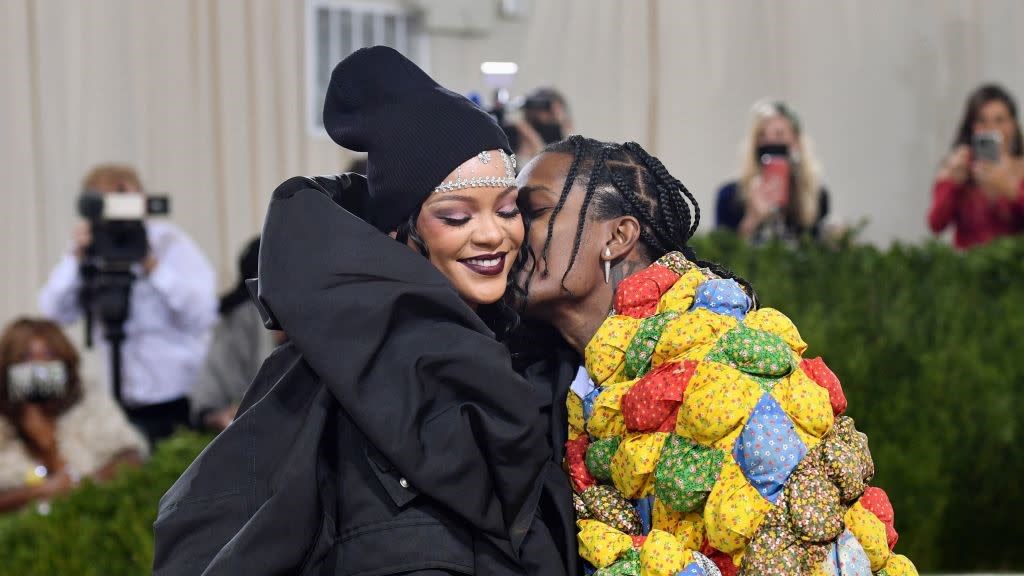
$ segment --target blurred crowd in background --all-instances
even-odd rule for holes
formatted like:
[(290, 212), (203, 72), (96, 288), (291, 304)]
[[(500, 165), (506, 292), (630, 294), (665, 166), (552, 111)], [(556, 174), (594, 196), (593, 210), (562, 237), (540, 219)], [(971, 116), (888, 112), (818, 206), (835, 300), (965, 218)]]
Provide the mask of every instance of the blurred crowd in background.
[[(106, 164), (94, 167), (81, 181), (80, 221), (70, 230), (68, 248), (38, 293), (38, 309), (8, 323), (0, 339), (0, 513), (32, 504), (44, 508), (50, 498), (73, 490), (84, 477), (103, 482), (121, 465), (139, 465), (157, 442), (186, 427), (217, 432), (230, 425), (242, 395), (264, 359), (288, 336), (265, 329), (244, 281), (257, 276), (259, 237), (255, 237), (239, 251), (236, 283), (218, 298), (214, 270), (198, 244), (160, 212), (160, 199), (147, 196), (143, 178), (130, 165)], [(713, 206), (702, 206), (705, 219), (753, 244), (816, 242), (831, 243), (852, 232), (830, 223), (830, 194), (852, 194), (850, 190), (830, 191), (824, 181), (823, 160), (816, 156), (809, 127), (791, 103), (767, 99), (754, 104), (735, 175), (725, 175)], [(1024, 155), (1015, 97), (996, 84), (978, 86), (969, 96), (946, 157), (937, 158), (930, 211), (922, 216), (936, 235), (951, 227), (956, 248), (966, 250), (1024, 230)], [(573, 125), (570, 102), (558, 90), (544, 86), (515, 103), (491, 109), (504, 126), (523, 165), (546, 146), (587, 127)], [(107, 358), (106, 381), (88, 382), (80, 375), (80, 354), (61, 329), (81, 320), (85, 312), (87, 337)], [(365, 173), (365, 160), (357, 160), (349, 170)]]

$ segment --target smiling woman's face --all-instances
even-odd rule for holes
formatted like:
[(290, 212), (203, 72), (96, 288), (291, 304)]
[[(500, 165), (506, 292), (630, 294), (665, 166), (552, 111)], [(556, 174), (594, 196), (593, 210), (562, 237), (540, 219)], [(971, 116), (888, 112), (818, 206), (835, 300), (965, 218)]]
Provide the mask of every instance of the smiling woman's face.
[[(460, 296), (471, 306), (494, 303), (501, 299), (506, 289), (508, 275), (523, 241), (524, 229), (517, 203), (517, 189), (513, 187), (469, 187), (454, 190), (433, 192), (424, 202), (416, 222), (416, 229), (427, 250), (430, 262), (450, 280)], [(479, 156), (468, 160), (446, 178), (445, 183), (454, 180), (459, 172), (464, 179), (479, 177), (505, 178), (505, 168), (498, 151), (492, 151), (490, 162), (482, 162)]]

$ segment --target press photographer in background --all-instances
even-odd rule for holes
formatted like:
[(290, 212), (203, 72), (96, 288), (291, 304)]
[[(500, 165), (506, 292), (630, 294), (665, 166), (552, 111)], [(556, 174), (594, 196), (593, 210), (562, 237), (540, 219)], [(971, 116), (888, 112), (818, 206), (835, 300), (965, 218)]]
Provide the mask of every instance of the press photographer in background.
[[(165, 220), (152, 220), (141, 216), (134, 222), (111, 223), (104, 219), (113, 216), (89, 213), (90, 220), (79, 223), (73, 230), (71, 247), (52, 272), (38, 299), (45, 316), (65, 325), (73, 323), (88, 309), (95, 320), (91, 333), (110, 360), (108, 374), (112, 389), (131, 420), (152, 442), (170, 435), (179, 426), (189, 424), (188, 394), (205, 357), (208, 332), (218, 317), (214, 270), (193, 241), (182, 230)], [(143, 187), (135, 171), (129, 166), (104, 165), (94, 168), (83, 181), (83, 192), (101, 195), (104, 214), (111, 206), (125, 203), (121, 195), (142, 195)], [(92, 206), (91, 195), (84, 195), (79, 207)], [(109, 231), (114, 225), (129, 229), (130, 234)], [(119, 371), (114, 358), (119, 349)], [(120, 332), (121, 342), (112, 337)]]
[(978, 88), (970, 95), (951, 151), (939, 168), (933, 188), (933, 200), (929, 215), (929, 224), (934, 233), (940, 233), (951, 224), (955, 227), (954, 246), (963, 249), (984, 244), (998, 237), (1024, 232), (1024, 152), (1016, 104), (1010, 93), (998, 85), (988, 84)]
[(531, 158), (539, 153), (547, 145), (561, 140), (574, 132), (567, 101), (561, 93), (552, 88), (538, 88), (510, 107), (519, 115), (508, 115), (506, 111), (508, 107), (499, 101), (492, 111), (505, 131), (511, 146), (515, 152), (520, 166), (524, 166)]
[(44, 501), (72, 490), (81, 478), (89, 477), (100, 482), (112, 477), (120, 465), (138, 465), (147, 452), (146, 442), (104, 391), (83, 384), (78, 373), (79, 355), (59, 327), (48, 320), (22, 318), (9, 325), (0, 337), (0, 512), (9, 512), (33, 501)]
[(829, 211), (829, 195), (821, 181), (821, 168), (797, 114), (786, 103), (762, 101), (754, 105), (750, 133), (742, 145), (741, 170), (740, 180), (726, 183), (718, 192), (716, 207), (716, 226), (734, 231), (746, 240), (756, 243), (774, 239), (793, 240), (806, 235), (819, 240), (823, 234), (823, 223)]

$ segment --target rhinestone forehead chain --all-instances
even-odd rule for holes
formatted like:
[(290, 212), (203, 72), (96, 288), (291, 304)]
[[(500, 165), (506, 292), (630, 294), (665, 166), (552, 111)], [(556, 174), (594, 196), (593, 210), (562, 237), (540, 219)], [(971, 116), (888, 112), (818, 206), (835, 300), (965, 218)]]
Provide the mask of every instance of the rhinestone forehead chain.
[[(503, 150), (499, 150), (505, 169), (505, 177), (499, 177), (494, 176), (463, 178), (461, 168), (457, 170), (455, 179), (443, 182), (434, 189), (435, 192), (444, 192), (467, 188), (484, 187), (504, 187), (515, 186), (516, 159), (514, 154), (510, 155)], [(483, 164), (488, 164), (492, 158), (491, 151), (481, 151), (476, 158)]]

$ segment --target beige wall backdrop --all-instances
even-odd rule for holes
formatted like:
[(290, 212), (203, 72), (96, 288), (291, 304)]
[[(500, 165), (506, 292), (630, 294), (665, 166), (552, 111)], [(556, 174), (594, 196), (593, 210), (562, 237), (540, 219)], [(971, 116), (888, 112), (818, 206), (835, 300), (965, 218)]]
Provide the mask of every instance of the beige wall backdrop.
[[(1024, 96), (1024, 3), (1019, 0), (539, 0), (503, 3), (518, 8), (519, 17), (501, 17), (497, 0), (390, 1), (423, 11), (427, 25), (427, 60), (432, 75), (459, 92), (484, 88), (478, 65), (482, 60), (513, 60), (521, 64), (514, 94), (543, 83), (559, 87), (570, 97), (577, 131), (600, 138), (638, 141), (657, 154), (694, 191), (705, 212), (703, 231), (711, 228), (715, 188), (736, 172), (738, 143), (747, 129), (750, 103), (766, 95), (786, 99), (799, 111), (823, 161), (837, 217), (848, 222), (870, 218), (865, 239), (881, 244), (923, 240), (932, 172), (950, 140), (966, 94), (977, 82), (993, 79)], [(219, 270), (222, 287), (232, 282), (236, 252), (259, 228), (270, 191), (290, 175), (330, 173), (346, 167), (349, 157), (325, 137), (309, 134), (306, 123), (304, 0), (0, 0), (0, 182), (0, 260), (5, 276), (0, 293), (0, 321), (35, 309), (35, 293), (67, 243), (81, 176), (95, 162), (120, 161), (136, 164), (150, 190), (172, 195), (174, 219), (194, 237)]]

